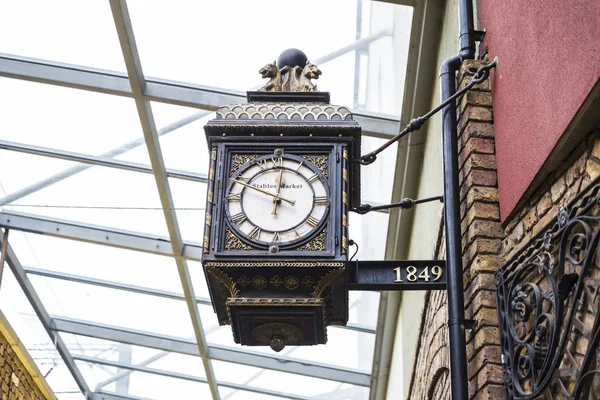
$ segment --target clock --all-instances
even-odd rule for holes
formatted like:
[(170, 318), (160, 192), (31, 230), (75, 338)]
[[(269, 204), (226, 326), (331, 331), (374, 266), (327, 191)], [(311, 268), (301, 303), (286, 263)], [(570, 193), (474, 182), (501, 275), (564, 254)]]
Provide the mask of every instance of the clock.
[(217, 110), (216, 117), (204, 126), (210, 151), (204, 238), (202, 242), (202, 262), (210, 295), (220, 325), (232, 325), (234, 342), (251, 346), (269, 346), (278, 352), (286, 345), (312, 345), (326, 343), (327, 337), (326, 326), (345, 325), (348, 318), (348, 211), (360, 203), (360, 164), (352, 161), (360, 158), (360, 129), (348, 108), (329, 104), (329, 94), (321, 92), (248, 92), (248, 103), (222, 106)]
[(298, 245), (306, 242), (315, 236), (323, 227), (327, 220), (330, 203), (330, 193), (327, 180), (324, 175), (310, 160), (296, 155), (286, 154), (284, 150), (277, 148), (270, 154), (261, 156), (245, 164), (229, 178), (224, 198), (226, 199), (226, 221), (232, 232), (258, 248), (268, 248), (271, 253), (276, 253), (280, 249)]

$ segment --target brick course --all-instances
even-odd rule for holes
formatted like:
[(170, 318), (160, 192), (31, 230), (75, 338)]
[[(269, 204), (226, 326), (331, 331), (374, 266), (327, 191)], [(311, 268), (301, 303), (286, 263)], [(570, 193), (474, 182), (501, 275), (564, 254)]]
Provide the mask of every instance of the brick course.
[[(500, 223), (490, 86), (488, 80), (461, 98), (457, 109), (460, 177), (461, 219), (465, 300), (465, 318), (478, 320), (475, 329), (466, 335), (468, 365), (469, 399), (498, 399), (504, 397), (502, 382), (494, 273), (520, 250), (556, 216), (560, 210), (594, 179), (600, 175), (600, 126), (595, 130), (566, 158), (560, 169), (551, 174), (521, 209), (514, 213), (510, 220)], [(434, 399), (450, 399), (449, 379), (438, 379), (448, 370), (447, 323), (446, 291), (427, 292), (421, 327), (421, 332), (407, 399), (430, 399), (432, 393), (441, 394)], [(458, 74), (459, 87), (463, 87), (469, 82), (474, 71), (487, 61), (466, 61)], [(434, 257), (444, 259), (443, 236), (439, 234), (440, 238)]]
[(26, 354), (26, 350), (20, 345), (16, 336), (8, 324), (4, 317), (0, 312), (0, 388), (1, 400), (56, 400), (56, 398), (47, 385), (44, 379), (30, 357)]

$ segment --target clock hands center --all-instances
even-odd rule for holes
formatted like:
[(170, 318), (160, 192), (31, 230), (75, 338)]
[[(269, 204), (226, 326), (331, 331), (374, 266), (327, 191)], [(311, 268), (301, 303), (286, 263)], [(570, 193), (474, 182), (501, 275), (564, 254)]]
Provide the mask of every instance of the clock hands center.
[[(280, 172), (278, 178), (276, 179), (277, 187), (277, 195), (279, 196), (281, 189), (281, 188), (283, 181), (283, 174), (284, 170), (280, 168)], [(273, 208), (272, 215), (277, 215), (277, 210), (279, 203), (280, 205), (281, 200), (277, 198), (274, 198), (273, 201), (274, 205)]]
[(270, 196), (274, 197), (275, 199), (284, 201), (292, 205), (293, 206), (296, 202), (297, 201), (290, 200), (282, 197), (278, 194), (272, 193), (268, 191), (258, 188), (241, 181), (231, 178), (229, 178), (231, 182), (237, 183), (243, 186), (257, 191)]

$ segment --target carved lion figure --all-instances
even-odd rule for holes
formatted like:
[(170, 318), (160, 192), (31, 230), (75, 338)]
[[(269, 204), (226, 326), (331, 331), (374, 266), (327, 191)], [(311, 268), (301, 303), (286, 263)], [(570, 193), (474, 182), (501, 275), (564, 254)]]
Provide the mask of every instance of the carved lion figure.
[(268, 63), (259, 70), (262, 78), (270, 78), (270, 80), (265, 86), (260, 89), (260, 91), (282, 91), (281, 82), (281, 77), (280, 72), (276, 64), (276, 60), (271, 63)]
[(317, 91), (316, 85), (311, 82), (311, 79), (318, 79), (322, 72), (316, 65), (311, 63), (308, 60), (301, 73), (296, 86), (293, 89), (293, 91)]

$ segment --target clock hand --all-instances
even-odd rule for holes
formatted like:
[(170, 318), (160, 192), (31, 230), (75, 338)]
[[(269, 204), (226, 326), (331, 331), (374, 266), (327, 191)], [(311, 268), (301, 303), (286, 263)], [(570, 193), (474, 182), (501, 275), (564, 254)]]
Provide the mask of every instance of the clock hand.
[(292, 207), (295, 203), (295, 201), (284, 198), (278, 195), (261, 189), (250, 185), (244, 182), (230, 178), (231, 181), (239, 184), (248, 188), (255, 190), (273, 197), (276, 199), (282, 200), (292, 205)]
[[(277, 195), (279, 196), (281, 188), (283, 175), (284, 170), (282, 169), (281, 168), (280, 173), (278, 179), (276, 179), (277, 187)], [(277, 215), (277, 210), (278, 206), (281, 201), (279, 199), (275, 198), (273, 200), (274, 205), (272, 213), (272, 215)]]

